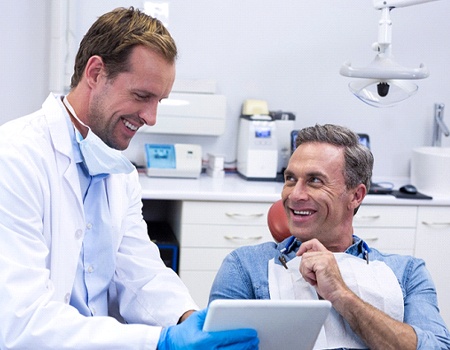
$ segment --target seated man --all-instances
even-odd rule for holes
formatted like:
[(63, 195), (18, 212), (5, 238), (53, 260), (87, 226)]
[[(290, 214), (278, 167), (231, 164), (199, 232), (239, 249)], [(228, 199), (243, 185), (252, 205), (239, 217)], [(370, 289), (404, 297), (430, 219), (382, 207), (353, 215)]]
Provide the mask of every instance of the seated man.
[[(357, 135), (344, 127), (332, 125), (317, 125), (300, 130), (297, 140), (297, 148), (291, 158), (284, 174), (285, 181), (282, 197), (292, 236), (278, 244), (269, 242), (258, 245), (238, 248), (226, 257), (217, 275), (211, 290), (210, 301), (217, 299), (324, 299), (331, 301), (333, 307), (316, 343), (316, 348), (393, 349), (450, 349), (450, 334), (439, 313), (435, 288), (423, 261), (414, 257), (380, 253), (353, 234), (353, 217), (367, 193), (372, 173), (373, 157), (370, 151), (359, 143)], [(301, 341), (301, 329), (299, 329), (299, 341)]]

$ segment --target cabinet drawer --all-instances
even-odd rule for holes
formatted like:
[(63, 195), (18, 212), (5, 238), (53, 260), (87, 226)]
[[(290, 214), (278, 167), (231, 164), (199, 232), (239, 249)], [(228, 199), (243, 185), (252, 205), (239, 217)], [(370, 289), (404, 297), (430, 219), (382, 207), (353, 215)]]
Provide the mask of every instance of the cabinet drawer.
[(261, 226), (222, 225), (210, 225), (186, 224), (182, 226), (181, 247), (215, 247), (236, 248), (240, 246), (257, 244), (268, 241), (273, 241), (273, 238), (269, 230), (267, 225)]
[(418, 217), (419, 215), (418, 226), (425, 226), (431, 228), (439, 229), (439, 228), (443, 229), (447, 229), (447, 233), (450, 228), (450, 207), (446, 207), (432, 206), (426, 207), (424, 206), (419, 208), (419, 212)]
[(366, 241), (369, 246), (377, 249), (384, 253), (395, 253), (400, 254), (413, 255), (415, 244), (415, 228), (397, 228), (393, 229), (389, 228), (372, 228), (358, 227), (354, 229), (355, 235)]
[(389, 206), (367, 205), (363, 204), (354, 218), (354, 226), (357, 227), (416, 227), (417, 215), (417, 207), (413, 206)]
[(272, 203), (261, 203), (225, 202), (206, 202), (184, 201), (182, 208), (182, 224), (189, 223), (215, 225), (267, 225), (267, 213)]
[(224, 258), (234, 249), (220, 248), (182, 248), (180, 251), (180, 271), (217, 271), (220, 267)]

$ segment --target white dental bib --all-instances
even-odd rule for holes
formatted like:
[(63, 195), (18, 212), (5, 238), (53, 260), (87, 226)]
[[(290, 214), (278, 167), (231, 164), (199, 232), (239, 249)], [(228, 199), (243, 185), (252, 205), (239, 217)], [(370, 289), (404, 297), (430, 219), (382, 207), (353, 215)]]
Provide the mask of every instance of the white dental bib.
[[(334, 253), (335, 257), (339, 266), (342, 277), (349, 288), (363, 300), (384, 312), (393, 318), (402, 322), (404, 313), (403, 294), (395, 274), (383, 261), (371, 261), (368, 265), (366, 260), (344, 253)], [(275, 264), (273, 259), (268, 262), (269, 288), (271, 299), (318, 299), (315, 288), (305, 281), (299, 271), (301, 257), (296, 257), (287, 263), (288, 270), (281, 265)], [(348, 323), (332, 308), (316, 342), (314, 349), (327, 349), (344, 348), (363, 349), (368, 348), (362, 341), (351, 329)], [(301, 341), (301, 329), (299, 329), (299, 341)]]

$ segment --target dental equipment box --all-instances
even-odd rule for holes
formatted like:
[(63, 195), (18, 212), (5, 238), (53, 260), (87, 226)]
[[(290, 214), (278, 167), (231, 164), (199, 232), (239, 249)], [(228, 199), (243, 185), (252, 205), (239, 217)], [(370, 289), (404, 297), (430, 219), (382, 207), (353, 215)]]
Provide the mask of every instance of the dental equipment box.
[(277, 175), (278, 153), (276, 126), (275, 120), (270, 115), (265, 101), (253, 100), (245, 100), (243, 107), (243, 113), (240, 117), (237, 151), (237, 173), (247, 180), (258, 180), (262, 181), (267, 180), (274, 181)]
[(172, 92), (168, 99), (162, 100), (157, 111), (157, 122), (154, 126), (145, 125), (140, 128), (138, 132), (164, 134), (193, 135), (219, 136), (223, 134), (225, 129), (226, 113), (226, 96), (208, 93), (180, 93)]
[(202, 153), (201, 146), (193, 144), (145, 144), (145, 149), (147, 164), (147, 175), (151, 177), (193, 178), (199, 178), (202, 168)]

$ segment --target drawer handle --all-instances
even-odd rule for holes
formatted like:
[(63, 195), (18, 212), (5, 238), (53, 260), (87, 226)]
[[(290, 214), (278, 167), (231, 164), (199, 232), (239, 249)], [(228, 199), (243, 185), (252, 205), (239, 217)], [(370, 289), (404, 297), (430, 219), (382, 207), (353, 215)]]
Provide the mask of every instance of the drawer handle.
[(260, 240), (264, 237), (262, 236), (245, 237), (237, 236), (231, 236), (225, 235), (224, 238), (228, 240), (239, 241), (237, 240), (255, 241)]
[(226, 215), (227, 216), (231, 218), (244, 219), (249, 219), (258, 218), (264, 216), (264, 213), (247, 214), (233, 213), (225, 213)]
[(357, 220), (371, 220), (378, 219), (382, 216), (380, 215), (366, 215), (362, 216), (358, 216), (354, 218)]
[(432, 222), (422, 221), (422, 224), (428, 226), (450, 226), (450, 222)]

